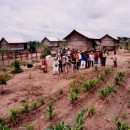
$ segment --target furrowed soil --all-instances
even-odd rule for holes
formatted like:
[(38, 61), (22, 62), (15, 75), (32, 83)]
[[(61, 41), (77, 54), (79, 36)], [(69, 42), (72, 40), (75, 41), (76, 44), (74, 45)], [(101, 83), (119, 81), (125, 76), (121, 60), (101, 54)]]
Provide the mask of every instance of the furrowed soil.
[[(55, 99), (54, 107), (55, 113), (53, 120), (51, 121), (48, 120), (45, 114), (45, 109), (47, 105), (51, 100), (49, 98), (45, 101), (45, 105), (42, 106), (35, 110), (33, 110), (26, 114), (23, 114), (19, 121), (17, 125), (13, 126), (13, 130), (25, 130), (24, 126), (28, 125), (33, 123), (35, 130), (41, 130), (45, 129), (49, 125), (53, 125), (62, 120), (69, 122), (74, 123), (75, 117), (80, 111), (82, 107), (90, 108), (88, 106), (95, 104), (96, 108), (95, 114), (91, 117), (85, 116), (85, 123), (87, 127), (86, 129), (91, 130), (114, 130), (114, 125), (113, 121), (116, 116), (122, 117), (126, 117), (126, 121), (130, 120), (130, 109), (128, 105), (130, 101), (130, 69), (128, 68), (130, 65), (129, 60), (130, 62), (130, 54), (123, 50), (120, 50), (117, 52), (118, 56), (118, 67), (112, 70), (110, 74), (106, 76), (104, 80), (102, 80), (89, 92), (81, 92), (77, 101), (73, 104), (70, 102), (68, 94), (69, 90), (69, 86), (72, 81), (77, 77), (84, 74), (85, 79), (91, 79), (95, 77), (102, 71), (107, 67), (112, 67), (113, 63), (112, 59), (113, 53), (111, 52), (107, 59), (106, 67), (102, 67), (98, 63), (99, 71), (96, 73), (92, 67), (88, 69), (82, 70), (77, 71), (75, 74), (71, 74), (71, 69), (67, 77), (65, 74), (57, 75), (52, 75), (52, 59), (47, 60), (49, 65), (50, 63), (49, 69), (49, 73), (45, 74), (40, 70), (32, 70), (26, 71), (20, 74), (15, 75), (12, 79), (7, 82), (7, 86), (3, 89), (5, 89), (4, 95), (0, 95), (0, 115), (8, 115), (9, 113), (8, 111), (10, 107), (20, 108), (22, 102), (32, 102), (33, 100), (37, 100), (43, 97), (51, 97)], [(121, 71), (125, 71), (126, 75), (119, 85), (117, 85), (115, 91), (111, 93), (112, 94), (103, 101), (100, 97), (99, 88), (103, 87), (113, 82), (115, 75)], [(63, 94), (56, 94), (62, 88), (63, 90)], [(28, 78), (31, 72), (31, 79)], [(81, 88), (80, 84), (78, 88)]]

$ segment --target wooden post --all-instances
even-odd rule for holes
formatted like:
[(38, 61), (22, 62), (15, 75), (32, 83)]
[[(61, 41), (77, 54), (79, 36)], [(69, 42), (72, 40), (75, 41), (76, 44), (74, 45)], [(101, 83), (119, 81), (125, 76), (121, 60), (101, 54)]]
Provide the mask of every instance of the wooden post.
[(10, 52), (8, 50), (7, 52), (8, 64), (10, 63)]
[(32, 48), (30, 51), (31, 55), (31, 59), (33, 59), (32, 52)]
[(2, 50), (2, 63), (4, 66), (4, 52)]
[(16, 56), (16, 51), (14, 52), (15, 54), (15, 62), (17, 57)]
[(26, 49), (26, 58), (28, 61), (28, 51)]
[(37, 48), (36, 50), (36, 62), (37, 60)]
[(23, 57), (23, 52), (21, 50), (21, 54), (20, 56), (21, 62)]

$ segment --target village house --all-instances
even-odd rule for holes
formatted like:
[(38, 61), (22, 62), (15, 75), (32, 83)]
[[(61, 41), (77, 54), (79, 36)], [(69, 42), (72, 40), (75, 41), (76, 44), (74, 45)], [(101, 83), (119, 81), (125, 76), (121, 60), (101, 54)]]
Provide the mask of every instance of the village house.
[(42, 40), (42, 44), (50, 48), (54, 48), (59, 46), (59, 40), (57, 38), (53, 37), (46, 37)]
[(89, 50), (100, 49), (100, 43), (101, 45), (100, 40), (97, 36), (96, 36), (91, 33), (86, 31), (74, 30), (72, 32), (67, 35), (64, 39), (65, 40), (67, 40), (68, 48), (72, 49), (83, 50)]
[(101, 47), (104, 48), (104, 47), (108, 50), (115, 50), (118, 44), (118, 39), (116, 37), (108, 35), (107, 33), (105, 36), (104, 36), (100, 39), (101, 41)]
[(23, 39), (19, 38), (2, 38), (0, 42), (0, 48), (4, 51), (22, 51), (27, 49), (27, 41), (26, 43)]

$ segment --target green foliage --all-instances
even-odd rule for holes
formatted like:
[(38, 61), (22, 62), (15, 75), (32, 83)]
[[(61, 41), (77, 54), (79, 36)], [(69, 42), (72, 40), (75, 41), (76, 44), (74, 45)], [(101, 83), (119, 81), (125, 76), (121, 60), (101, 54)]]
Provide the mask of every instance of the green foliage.
[(45, 99), (43, 98), (40, 99), (40, 104), (43, 105), (45, 104)]
[(85, 123), (84, 118), (83, 120), (84, 115), (87, 111), (87, 109), (86, 108), (82, 108), (80, 113), (77, 115), (76, 120), (77, 124), (81, 126), (82, 125)]
[(98, 71), (98, 67), (97, 64), (94, 68), (95, 71)]
[(22, 109), (24, 112), (28, 112), (29, 110), (29, 103), (25, 102), (26, 103), (22, 103)]
[(88, 110), (88, 115), (90, 118), (93, 114), (94, 115), (96, 109), (96, 105), (91, 105)]
[(5, 121), (4, 117), (1, 116), (0, 119), (0, 123), (1, 125), (5, 125)]
[(0, 85), (6, 85), (7, 84), (6, 80), (2, 75), (0, 78)]
[(97, 78), (92, 79), (87, 81), (84, 81), (82, 87), (87, 91), (91, 90), (99, 81), (99, 79)]
[(69, 96), (71, 103), (73, 103), (78, 100), (78, 94), (74, 92), (71, 90), (70, 89)]
[(118, 72), (115, 78), (115, 83), (117, 84), (122, 80), (125, 75), (125, 72)]
[(54, 128), (54, 130), (64, 130), (65, 126), (65, 125), (64, 121), (60, 121), (62, 122), (57, 123)]
[(35, 100), (32, 104), (32, 109), (34, 110), (38, 108), (38, 104)]
[(98, 76), (99, 79), (104, 80), (105, 74), (105, 72), (101, 72)]
[(51, 53), (50, 49), (47, 47), (45, 47), (43, 53), (42, 51), (41, 57), (44, 56), (50, 55)]
[(34, 130), (34, 126), (31, 124), (30, 124), (26, 126), (26, 130)]
[(116, 117), (114, 122), (115, 126), (115, 130), (130, 130), (130, 126), (129, 128), (128, 123), (126, 123), (121, 120), (120, 121), (118, 117)]
[(114, 90), (115, 89), (115, 85), (113, 84), (109, 84), (109, 85), (100, 89), (99, 91), (101, 94), (103, 100), (104, 98), (109, 96)]
[(53, 119), (54, 110), (53, 106), (53, 102), (49, 104), (48, 105), (46, 108), (46, 113), (48, 116), (50, 121), (51, 120)]
[(12, 108), (9, 110), (10, 114), (11, 121), (15, 124), (17, 123), (18, 119), (18, 110), (14, 108)]
[(1, 124), (0, 125), (0, 130), (11, 130), (8, 126)]
[(20, 62), (18, 61), (13, 61), (11, 64), (12, 67), (14, 67), (14, 70), (11, 71), (12, 74), (15, 74), (23, 72), (23, 71), (20, 67)]
[(108, 75), (110, 72), (110, 68), (106, 68), (104, 71), (105, 75)]
[(36, 48), (43, 46), (41, 42), (37, 41), (30, 41), (28, 44), (33, 47)]

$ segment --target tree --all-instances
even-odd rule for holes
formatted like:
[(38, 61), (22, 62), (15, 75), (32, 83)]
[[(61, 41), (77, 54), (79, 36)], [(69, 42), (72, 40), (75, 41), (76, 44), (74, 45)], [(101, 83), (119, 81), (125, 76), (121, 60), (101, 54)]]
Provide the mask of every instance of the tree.
[(2, 95), (3, 91), (3, 86), (7, 84), (6, 79), (5, 81), (4, 77), (1, 76), (0, 79), (1, 92)]

